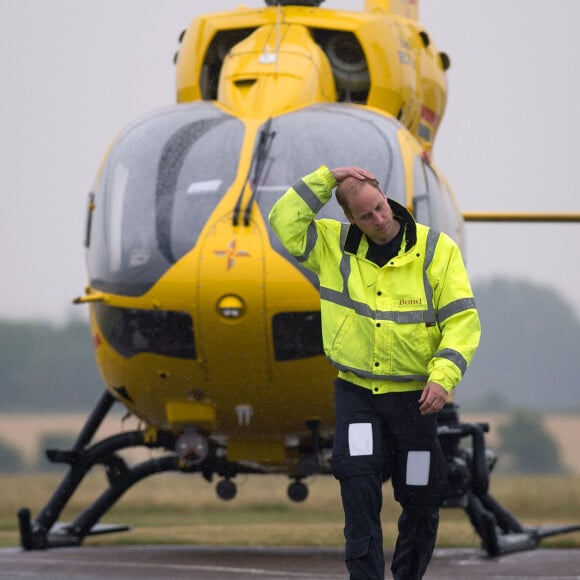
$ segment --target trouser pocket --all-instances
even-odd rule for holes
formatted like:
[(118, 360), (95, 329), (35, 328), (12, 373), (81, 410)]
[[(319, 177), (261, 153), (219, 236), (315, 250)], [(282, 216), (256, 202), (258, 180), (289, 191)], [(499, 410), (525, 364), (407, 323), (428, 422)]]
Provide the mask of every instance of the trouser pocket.
[(346, 561), (361, 558), (369, 554), (370, 548), (371, 536), (364, 536), (364, 537), (349, 539), (346, 542), (344, 559)]

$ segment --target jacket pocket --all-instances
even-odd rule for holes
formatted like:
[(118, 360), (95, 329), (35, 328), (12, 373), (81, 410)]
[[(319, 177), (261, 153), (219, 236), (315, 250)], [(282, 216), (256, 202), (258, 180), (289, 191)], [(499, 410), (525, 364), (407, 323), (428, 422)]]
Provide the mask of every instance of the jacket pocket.
[(340, 354), (343, 349), (343, 342), (349, 331), (352, 326), (353, 320), (353, 315), (347, 314), (336, 326), (333, 332), (330, 354), (333, 355)]
[(434, 352), (431, 345), (428, 330), (424, 324), (410, 324), (406, 325), (399, 325), (393, 333), (393, 338), (392, 349), (394, 360), (394, 369), (403, 374), (426, 374), (429, 362)]

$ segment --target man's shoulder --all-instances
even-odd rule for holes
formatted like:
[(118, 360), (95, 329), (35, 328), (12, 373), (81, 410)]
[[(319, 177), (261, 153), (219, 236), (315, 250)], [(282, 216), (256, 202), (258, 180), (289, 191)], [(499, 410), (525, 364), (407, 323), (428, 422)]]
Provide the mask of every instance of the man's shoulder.
[(348, 224), (342, 222), (332, 218), (323, 217), (325, 218), (316, 218), (314, 221), (318, 229), (323, 232), (327, 232), (332, 235), (339, 236), (343, 228), (348, 228)]
[(457, 244), (450, 235), (445, 232), (431, 226), (430, 226), (417, 222), (416, 221), (417, 233), (426, 238), (429, 234), (438, 239), (451, 246), (457, 246)]

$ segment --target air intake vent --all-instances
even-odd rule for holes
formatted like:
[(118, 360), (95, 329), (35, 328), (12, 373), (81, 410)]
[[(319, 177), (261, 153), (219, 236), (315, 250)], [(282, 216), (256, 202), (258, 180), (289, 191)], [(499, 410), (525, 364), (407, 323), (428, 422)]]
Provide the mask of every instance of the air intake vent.
[(98, 326), (107, 342), (124, 357), (129, 358), (140, 353), (150, 353), (180, 358), (195, 359), (196, 354), (192, 320), (188, 313), (169, 311), (121, 308), (109, 306), (101, 303), (93, 305)]
[(320, 312), (301, 312), (281, 313), (273, 316), (273, 331), (275, 358), (279, 361), (292, 360), (322, 355), (323, 351)]

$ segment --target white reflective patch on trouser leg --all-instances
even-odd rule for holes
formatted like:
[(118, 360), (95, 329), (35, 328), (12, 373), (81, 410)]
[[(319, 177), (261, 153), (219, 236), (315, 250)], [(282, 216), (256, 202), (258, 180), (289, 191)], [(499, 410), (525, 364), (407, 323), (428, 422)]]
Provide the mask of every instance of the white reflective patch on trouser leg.
[(424, 486), (428, 484), (429, 480), (430, 462), (430, 451), (409, 451), (407, 458), (406, 483), (408, 485)]
[(349, 425), (348, 435), (349, 449), (350, 456), (373, 455), (373, 446), (372, 423), (353, 423)]

